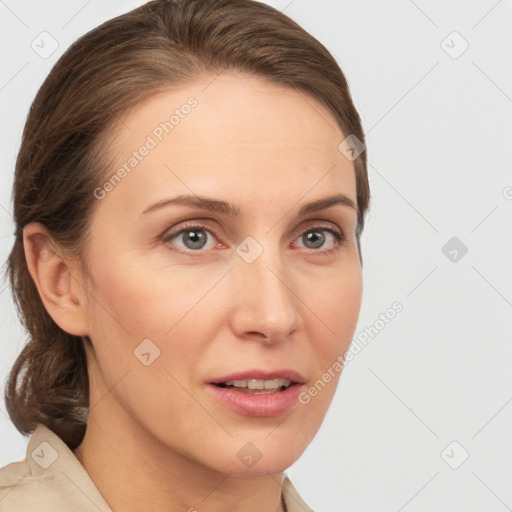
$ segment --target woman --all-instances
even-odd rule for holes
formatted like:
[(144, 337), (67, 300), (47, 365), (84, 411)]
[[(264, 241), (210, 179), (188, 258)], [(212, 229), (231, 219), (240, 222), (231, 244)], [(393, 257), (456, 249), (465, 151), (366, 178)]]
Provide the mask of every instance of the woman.
[(15, 243), (7, 263), (11, 284), (30, 339), (11, 371), (6, 391), (6, 407), (15, 426), (23, 434), (32, 433), (25, 460), (0, 469), (0, 510), (87, 510), (136, 511), (193, 510), (295, 511), (310, 510), (283, 472), (299, 458), (318, 430), (329, 407), (358, 318), (362, 292), (360, 240), (369, 199), (363, 131), (344, 76), (328, 51), (288, 17), (267, 5), (249, 0), (155, 0), (96, 28), (75, 42), (56, 64), (35, 98), (26, 125), (16, 167), (14, 189)]

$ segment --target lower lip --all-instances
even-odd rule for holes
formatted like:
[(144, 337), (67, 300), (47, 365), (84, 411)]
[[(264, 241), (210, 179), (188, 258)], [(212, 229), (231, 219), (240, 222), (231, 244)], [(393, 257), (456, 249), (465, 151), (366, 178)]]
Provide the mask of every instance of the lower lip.
[(235, 390), (231, 388), (222, 388), (212, 384), (206, 384), (206, 389), (229, 408), (236, 412), (247, 416), (258, 417), (275, 417), (287, 411), (296, 404), (303, 385), (296, 383), (282, 391), (266, 394), (251, 394)]

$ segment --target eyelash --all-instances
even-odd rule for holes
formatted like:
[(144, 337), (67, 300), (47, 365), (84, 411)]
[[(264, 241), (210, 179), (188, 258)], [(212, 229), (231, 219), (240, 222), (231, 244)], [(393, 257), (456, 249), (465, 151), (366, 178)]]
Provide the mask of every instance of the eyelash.
[[(165, 243), (188, 231), (199, 230), (203, 230), (208, 232), (213, 235), (216, 239), (220, 238), (212, 224), (202, 221), (196, 221), (187, 223), (178, 230), (169, 233), (165, 233), (162, 238), (163, 242)], [(309, 251), (322, 255), (327, 255), (339, 251), (346, 240), (346, 239), (343, 233), (326, 226), (317, 225), (307, 229), (298, 234), (301, 236), (308, 232), (319, 231), (326, 231), (332, 234), (335, 239), (335, 244), (332, 248), (325, 250), (320, 250), (310, 249)], [(200, 255), (206, 251), (204, 249), (190, 250), (176, 249), (172, 248), (171, 250), (184, 254), (193, 256)]]

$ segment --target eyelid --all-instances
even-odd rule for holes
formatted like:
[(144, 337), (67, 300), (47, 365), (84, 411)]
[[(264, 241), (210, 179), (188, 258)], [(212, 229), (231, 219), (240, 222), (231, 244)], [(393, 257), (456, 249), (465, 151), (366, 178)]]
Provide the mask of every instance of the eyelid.
[[(183, 232), (195, 228), (200, 228), (210, 232), (214, 235), (217, 240), (223, 239), (218, 232), (216, 228), (215, 223), (207, 219), (198, 219), (194, 220), (185, 221), (177, 226), (170, 229), (166, 230), (160, 238), (161, 238), (163, 242), (167, 242), (170, 239), (174, 238)], [(186, 251), (180, 250), (180, 252), (188, 253)], [(189, 251), (192, 252), (202, 252), (200, 251)]]
[(296, 233), (301, 234), (309, 228), (320, 228), (329, 229), (337, 232), (342, 235), (344, 235), (343, 230), (335, 223), (330, 221), (317, 219), (308, 219), (300, 224), (293, 232), (293, 237)]

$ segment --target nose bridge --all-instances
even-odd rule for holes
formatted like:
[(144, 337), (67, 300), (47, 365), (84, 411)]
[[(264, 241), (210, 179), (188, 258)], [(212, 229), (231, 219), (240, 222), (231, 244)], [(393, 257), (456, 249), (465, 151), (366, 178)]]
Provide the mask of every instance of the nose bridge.
[(290, 274), (280, 252), (278, 244), (271, 244), (269, 235), (264, 241), (259, 242), (249, 236), (237, 248), (238, 258), (235, 265), (233, 277), (237, 282), (235, 302), (237, 311), (235, 317), (235, 327), (240, 335), (244, 334), (240, 331), (261, 333), (268, 337), (270, 341), (278, 341), (287, 337), (295, 327), (296, 317), (296, 302), (293, 292), (293, 285)]

